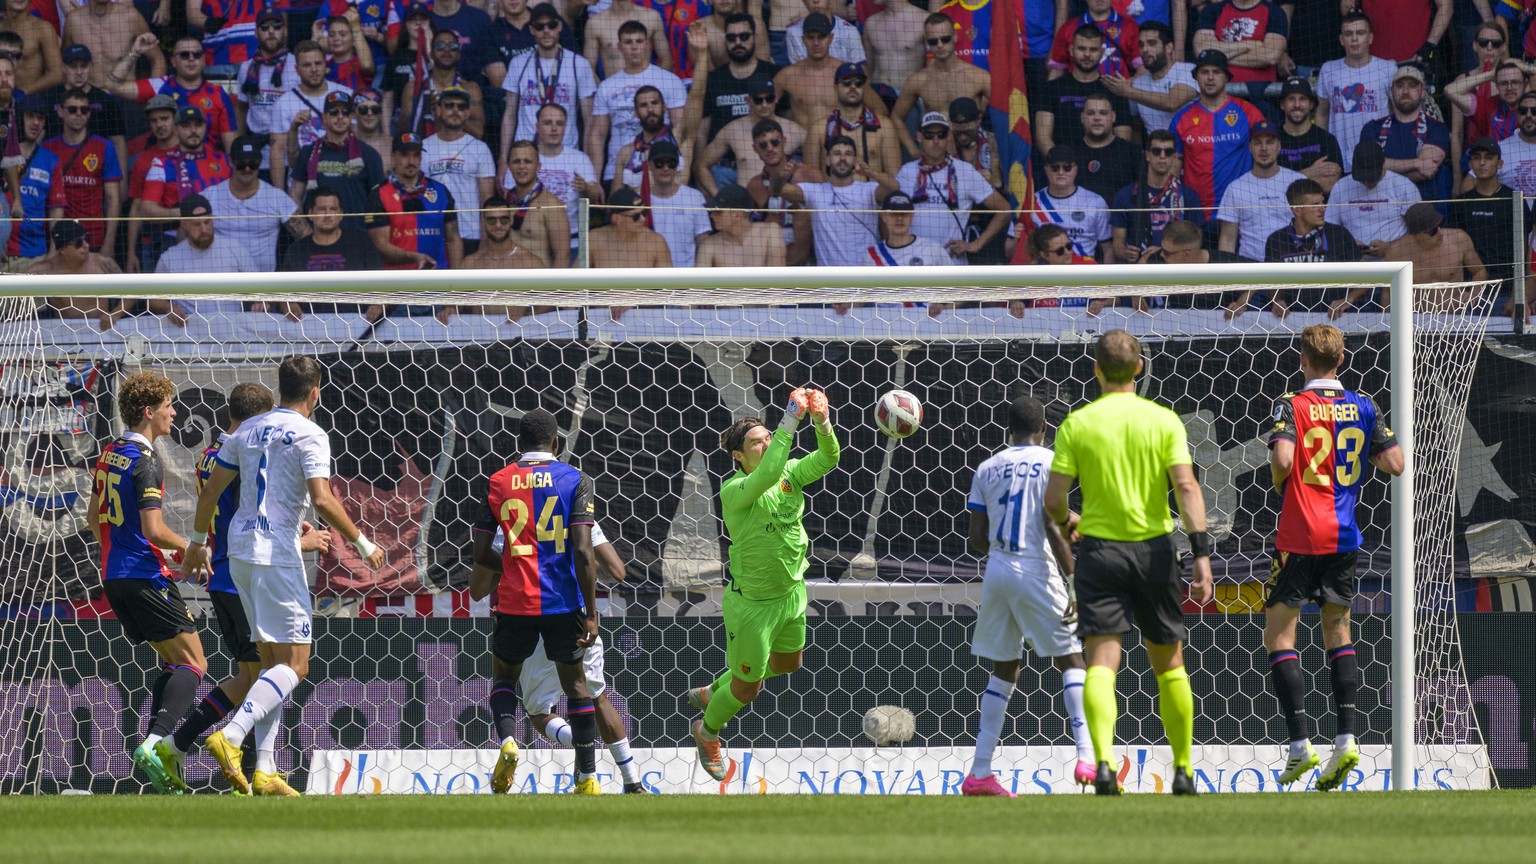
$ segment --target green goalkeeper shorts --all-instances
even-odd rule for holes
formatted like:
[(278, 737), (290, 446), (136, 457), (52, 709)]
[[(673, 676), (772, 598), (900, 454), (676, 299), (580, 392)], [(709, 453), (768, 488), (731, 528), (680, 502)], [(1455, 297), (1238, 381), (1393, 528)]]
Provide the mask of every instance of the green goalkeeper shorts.
[(734, 676), (748, 682), (760, 681), (769, 674), (768, 661), (771, 652), (790, 653), (802, 650), (806, 641), (806, 623), (807, 597), (804, 585), (800, 583), (787, 595), (769, 600), (749, 600), (727, 586), (722, 603), (723, 618), (727, 636), (726, 651), (728, 666)]

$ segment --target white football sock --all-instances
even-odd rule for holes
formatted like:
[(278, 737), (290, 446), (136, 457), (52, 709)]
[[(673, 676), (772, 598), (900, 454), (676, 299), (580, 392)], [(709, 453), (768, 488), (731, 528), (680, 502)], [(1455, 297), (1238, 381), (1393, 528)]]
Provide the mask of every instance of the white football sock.
[(626, 737), (617, 741), (609, 743), (607, 747), (617, 764), (625, 784), (639, 783), (639, 773), (631, 754), (629, 742)]
[(559, 745), (568, 747), (572, 746), (573, 738), (570, 724), (561, 715), (553, 715), (543, 730), (544, 736), (549, 740)]
[(280, 706), (258, 721), (255, 727), (257, 755), (256, 770), (265, 773), (278, 773), (275, 758), (275, 747), (281, 724), (282, 711)]
[(1355, 742), (1355, 736), (1350, 734), (1344, 734), (1335, 737), (1334, 745), (1336, 749), (1344, 749)]
[(1063, 700), (1067, 711), (1077, 753), (1077, 759), (1091, 764), (1095, 763), (1095, 752), (1087, 724), (1084, 708), (1083, 692), (1086, 673), (1085, 669), (1071, 668), (1062, 671)]
[(250, 689), (240, 707), (221, 730), (230, 744), (238, 748), (258, 722), (268, 714), (279, 710), (298, 683), (298, 676), (289, 666), (278, 664), (264, 671)]
[(1298, 758), (1304, 756), (1310, 742), (1304, 739), (1289, 742), (1288, 758)]
[(1014, 684), (990, 675), (980, 701), (980, 719), (975, 756), (970, 776), (983, 779), (991, 773), (991, 760), (1000, 736), (1008, 704), (1014, 688)]

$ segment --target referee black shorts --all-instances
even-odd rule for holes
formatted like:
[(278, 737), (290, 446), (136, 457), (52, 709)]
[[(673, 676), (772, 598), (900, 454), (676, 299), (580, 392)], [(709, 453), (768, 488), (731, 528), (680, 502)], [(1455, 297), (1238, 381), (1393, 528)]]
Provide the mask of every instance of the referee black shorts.
[(1145, 642), (1162, 645), (1184, 641), (1186, 634), (1182, 611), (1182, 585), (1181, 570), (1170, 534), (1138, 542), (1124, 542), (1085, 537), (1079, 544), (1075, 581), (1079, 619), (1078, 634), (1083, 637), (1126, 634), (1133, 622), (1141, 631)]
[(1347, 607), (1351, 606), (1356, 593), (1355, 581), (1359, 551), (1311, 555), (1277, 551), (1271, 561), (1266, 608), (1280, 604), (1299, 609), (1311, 601)]
[(105, 595), (126, 636), (135, 644), (146, 642), (154, 643), (170, 640), (183, 633), (195, 633), (196, 629), (192, 616), (176, 585), (162, 580), (134, 578), (104, 579), (103, 586)]
[(209, 598), (214, 611), (219, 630), (223, 638), (226, 653), (236, 662), (260, 662), (260, 653), (252, 638), (250, 626), (240, 596), (235, 592), (209, 591)]

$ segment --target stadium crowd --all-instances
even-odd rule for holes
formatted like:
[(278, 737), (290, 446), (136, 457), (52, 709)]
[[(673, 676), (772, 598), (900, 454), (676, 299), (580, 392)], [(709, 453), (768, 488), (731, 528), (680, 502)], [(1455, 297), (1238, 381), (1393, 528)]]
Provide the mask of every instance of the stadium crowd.
[[(1323, 0), (1310, 4), (1249, 0), (993, 0), (992, 4), (890, 0), (601, 0), (597, 1), (462, 0), (189, 0), (7, 0), (0, 26), (0, 131), (8, 272), (223, 272), (572, 267), (578, 250), (578, 199), (591, 202), (590, 266), (876, 265), (1413, 260), (1419, 282), (1512, 278), (1516, 260), (1513, 191), (1536, 197), (1535, 2), (1510, 0)], [(1033, 199), (1016, 202), (989, 112), (993, 63), (1023, 63), (1031, 112)], [(1220, 298), (1230, 312), (1381, 308), (1389, 298), (1366, 293)], [(109, 301), (57, 300), (49, 315), (98, 318), (104, 329), (126, 314), (162, 314), (175, 324), (196, 310), (180, 302), (126, 308)], [(988, 49), (995, 4), (1013, 1), (1023, 13), (1022, 57), (1001, 58)], [(250, 310), (301, 317), (297, 304), (254, 304)], [(401, 307), (397, 314), (453, 314), (439, 307)]]

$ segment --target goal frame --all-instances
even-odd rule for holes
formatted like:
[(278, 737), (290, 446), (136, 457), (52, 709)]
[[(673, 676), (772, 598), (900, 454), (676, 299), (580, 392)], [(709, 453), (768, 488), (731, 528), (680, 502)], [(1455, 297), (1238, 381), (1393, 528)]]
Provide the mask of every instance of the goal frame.
[(1405, 461), (1404, 471), (1390, 482), (1391, 593), (1392, 787), (1398, 791), (1414, 789), (1417, 769), (1415, 666), (1416, 607), (1414, 517), (1413, 265), (1407, 262), (1362, 262), (1354, 263), (1251, 264), (1058, 266), (806, 267), (743, 267), (716, 275), (711, 269), (637, 268), (533, 270), (349, 271), (315, 273), (261, 273), (189, 274), (54, 276), (16, 276), (0, 280), (0, 297), (85, 296), (141, 298), (233, 296), (270, 292), (275, 283), (301, 290), (401, 294), (533, 290), (585, 295), (587, 305), (607, 305), (603, 295), (616, 291), (718, 290), (726, 280), (730, 288), (765, 290), (790, 288), (907, 289), (973, 285), (1020, 289), (1171, 288), (1235, 286), (1388, 285), (1392, 291), (1389, 311), (1391, 410)]

